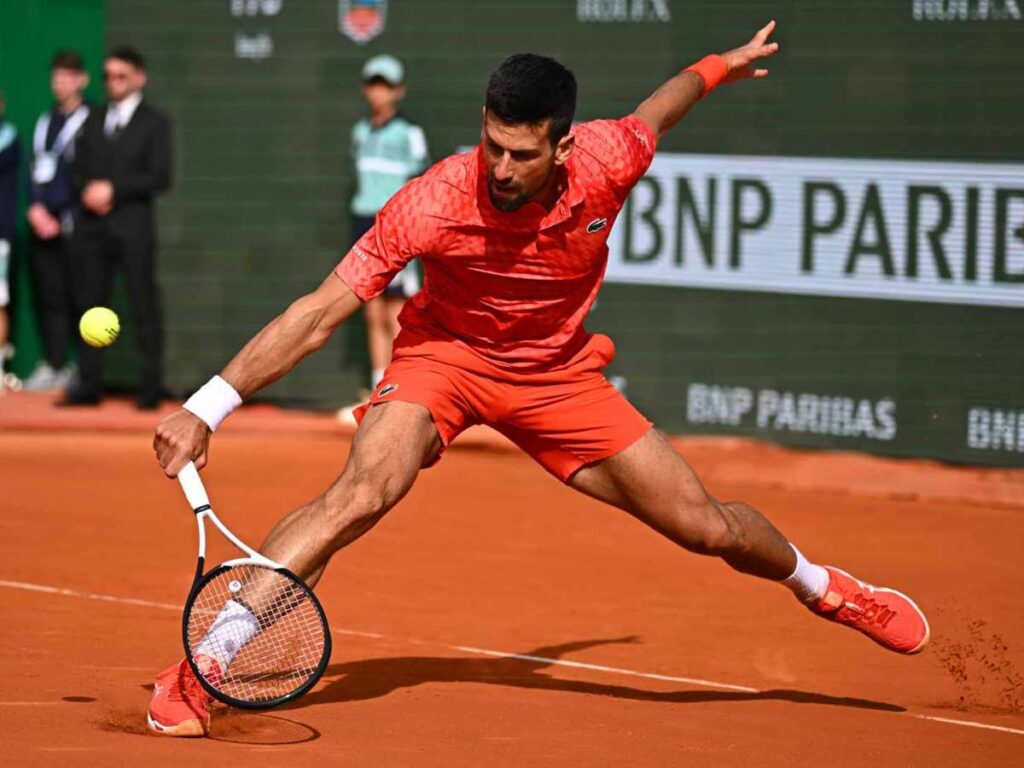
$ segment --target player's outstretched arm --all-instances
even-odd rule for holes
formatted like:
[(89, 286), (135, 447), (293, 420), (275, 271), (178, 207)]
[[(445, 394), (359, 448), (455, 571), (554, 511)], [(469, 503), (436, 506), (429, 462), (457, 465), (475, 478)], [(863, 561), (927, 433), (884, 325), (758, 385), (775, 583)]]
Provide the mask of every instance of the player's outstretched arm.
[(175, 477), (180, 469), (191, 459), (199, 469), (205, 466), (210, 435), (223, 417), (242, 401), (286, 374), (308, 355), (323, 346), (337, 328), (359, 308), (361, 301), (340, 278), (331, 273), (315, 291), (298, 299), (254, 336), (230, 362), (224, 370), (186, 403), (187, 407), (161, 420), (152, 443), (159, 462), (168, 477)]
[(676, 125), (695, 103), (722, 83), (729, 83), (749, 78), (760, 78), (768, 75), (768, 70), (758, 67), (756, 63), (773, 55), (779, 48), (778, 44), (767, 40), (776, 28), (776, 21), (771, 21), (754, 35), (748, 43), (724, 54), (709, 56), (664, 83), (636, 109), (635, 114), (645, 121), (659, 137)]
[(304, 358), (322, 347), (342, 323), (358, 309), (361, 303), (346, 283), (332, 273), (315, 291), (298, 299), (253, 337), (227, 365), (221, 375), (238, 393), (243, 400), (287, 374)]

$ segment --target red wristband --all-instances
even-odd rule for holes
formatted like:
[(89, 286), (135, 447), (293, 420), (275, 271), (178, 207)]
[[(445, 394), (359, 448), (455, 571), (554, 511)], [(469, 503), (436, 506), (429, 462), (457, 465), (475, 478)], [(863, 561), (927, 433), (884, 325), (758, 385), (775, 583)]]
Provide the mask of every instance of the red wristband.
[(704, 89), (700, 98), (706, 97), (721, 83), (728, 74), (728, 66), (723, 56), (713, 54), (705, 57), (698, 62), (688, 67), (683, 71), (696, 73), (704, 82)]

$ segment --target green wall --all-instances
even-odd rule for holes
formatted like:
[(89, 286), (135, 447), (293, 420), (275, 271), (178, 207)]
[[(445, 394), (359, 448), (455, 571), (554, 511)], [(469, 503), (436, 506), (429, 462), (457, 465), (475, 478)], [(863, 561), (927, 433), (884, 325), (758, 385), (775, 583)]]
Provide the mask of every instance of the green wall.
[[(356, 83), (361, 62), (383, 50), (404, 58), (409, 74), (408, 113), (423, 123), (435, 158), (476, 140), (481, 96), (490, 69), (507, 53), (523, 49), (554, 55), (572, 67), (581, 81), (579, 119), (626, 114), (665, 78), (705, 53), (738, 45), (774, 12), (782, 51), (771, 64), (772, 78), (718, 91), (660, 145), (664, 153), (708, 153), (728, 158), (756, 156), (1024, 163), (1019, 76), (1024, 60), (1018, 4), (955, 0), (793, 0), (781, 3), (662, 0), (389, 1), (385, 32), (362, 47), (340, 34), (335, 0), (208, 0), (174, 3), (152, 0), (109, 0), (108, 41), (134, 41), (151, 58), (151, 95), (174, 116), (179, 178), (175, 191), (161, 204), (162, 274), (167, 306), (171, 384), (183, 390), (201, 383), (271, 316), (322, 278), (344, 252), (348, 236), (345, 206), (352, 182), (346, 155), (348, 129), (363, 110)], [(779, 442), (1010, 465), (1023, 463), (1024, 430), (1006, 427), (1009, 417), (1024, 422), (1024, 348), (1018, 307), (616, 284), (606, 286), (589, 325), (614, 335), (620, 353), (610, 372), (625, 378), (630, 396), (666, 430), (752, 433)], [(892, 439), (778, 429), (746, 419), (735, 425), (694, 421), (687, 405), (700, 384), (760, 395), (765, 389), (873, 403), (892, 399), (899, 428)], [(360, 328), (354, 324), (268, 395), (326, 406), (348, 401), (367, 373)], [(970, 446), (967, 421), (978, 406), (1011, 438), (982, 447)]]
[[(95, 101), (103, 94), (101, 80), (105, 6), (105, 0), (0, 0), (0, 87), (6, 94), (8, 118), (18, 127), (24, 158), (29, 156), (33, 128), (38, 115), (52, 103), (49, 87), (49, 63), (54, 52), (65, 48), (78, 50), (85, 59), (92, 80), (87, 95)], [(11, 279), (14, 295), (12, 340), (18, 350), (11, 370), (23, 376), (30, 372), (41, 352), (29, 288), (25, 222), (15, 247)]]

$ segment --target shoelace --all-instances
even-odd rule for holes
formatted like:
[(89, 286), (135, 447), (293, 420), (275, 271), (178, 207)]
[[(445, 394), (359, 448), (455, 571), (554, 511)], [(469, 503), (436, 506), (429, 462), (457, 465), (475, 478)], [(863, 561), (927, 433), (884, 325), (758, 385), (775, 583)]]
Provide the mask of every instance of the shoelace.
[(859, 623), (870, 624), (874, 623), (885, 629), (896, 615), (896, 611), (879, 602), (872, 597), (858, 591), (850, 601), (844, 602), (844, 607), (855, 614), (855, 620)]
[(197, 698), (203, 703), (211, 697), (200, 684), (197, 678), (189, 672), (179, 671), (168, 690), (168, 698), (172, 701), (182, 702), (190, 706)]

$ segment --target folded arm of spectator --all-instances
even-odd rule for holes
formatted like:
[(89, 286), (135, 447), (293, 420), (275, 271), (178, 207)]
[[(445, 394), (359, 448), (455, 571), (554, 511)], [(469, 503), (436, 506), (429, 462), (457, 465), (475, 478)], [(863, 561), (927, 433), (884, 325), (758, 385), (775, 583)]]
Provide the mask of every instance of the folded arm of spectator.
[(44, 192), (43, 186), (38, 184), (30, 178), (29, 183), (29, 200), (31, 206), (42, 205), (52, 216), (71, 207), (77, 198), (80, 191), (76, 187), (73, 178), (71, 187), (62, 184), (52, 185)]
[(49, 211), (41, 202), (35, 202), (29, 208), (27, 212), (27, 218), (37, 238), (44, 240), (49, 240), (60, 234), (61, 228), (59, 220), (49, 212)]
[[(55, 212), (69, 207), (73, 201), (73, 192), (69, 191), (67, 195), (51, 195), (51, 201), (45, 200), (43, 185), (37, 183), (30, 172), (28, 180), (28, 187), (30, 204), (27, 213), (27, 219), (35, 235), (42, 240), (49, 240), (60, 234), (61, 226)], [(51, 205), (57, 204), (52, 211), (47, 202)]]

